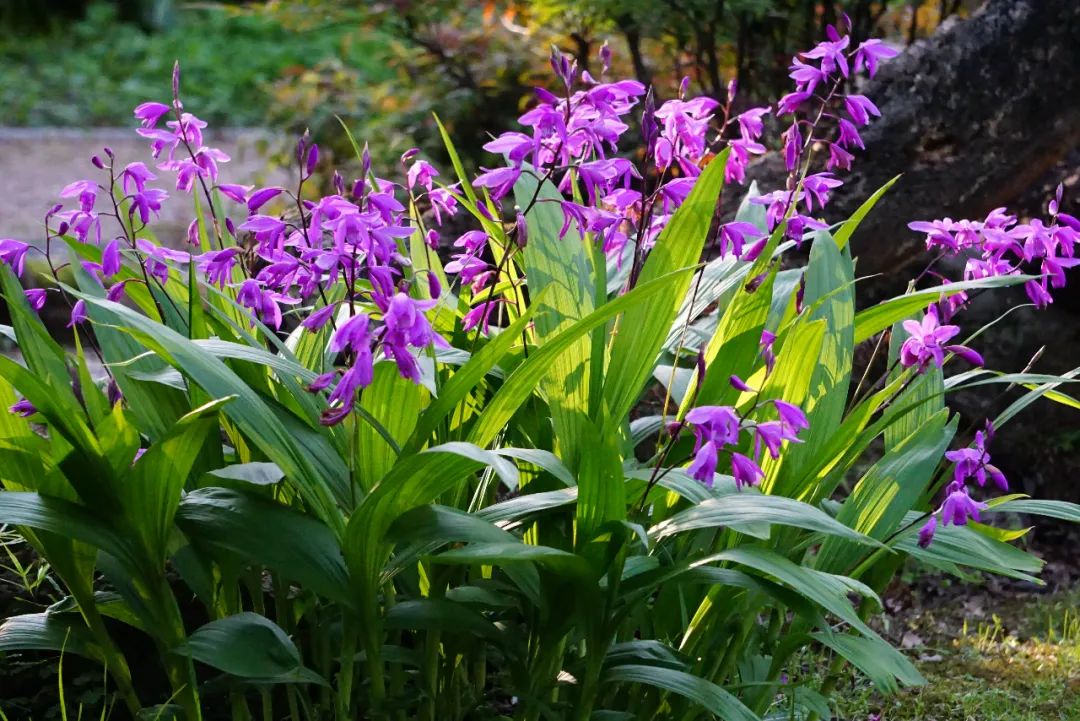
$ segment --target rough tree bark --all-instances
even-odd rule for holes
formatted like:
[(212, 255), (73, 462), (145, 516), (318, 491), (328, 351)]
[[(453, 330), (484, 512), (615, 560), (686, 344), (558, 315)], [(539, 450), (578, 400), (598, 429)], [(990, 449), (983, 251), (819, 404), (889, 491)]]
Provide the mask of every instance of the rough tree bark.
[[(990, 0), (968, 20), (950, 19), (931, 38), (918, 42), (884, 66), (862, 91), (879, 106), (883, 114), (863, 135), (867, 148), (857, 154), (856, 164), (830, 206), (833, 217), (843, 217), (897, 173), (904, 175), (863, 224), (853, 240), (861, 274), (901, 270), (920, 259), (921, 242), (906, 226), (909, 221), (937, 217), (978, 217), (1017, 198), (1071, 149), (1080, 144), (1080, 0)], [(765, 187), (779, 187), (784, 173), (778, 159), (770, 158), (753, 167), (750, 174)]]

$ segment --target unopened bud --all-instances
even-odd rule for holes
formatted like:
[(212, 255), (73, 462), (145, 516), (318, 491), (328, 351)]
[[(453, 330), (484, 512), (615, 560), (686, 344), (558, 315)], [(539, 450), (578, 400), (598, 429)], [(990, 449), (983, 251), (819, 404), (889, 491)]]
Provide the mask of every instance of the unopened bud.
[(744, 287), (747, 293), (752, 293), (756, 291), (764, 281), (768, 274), (768, 271), (755, 277), (748, 281)]
[(123, 399), (123, 395), (117, 384), (115, 378), (110, 377), (110, 378), (107, 388), (107, 395), (110, 405), (114, 406)]
[(707, 367), (705, 357), (705, 350), (703, 346), (698, 352), (695, 359), (695, 363), (698, 387), (700, 388), (705, 379)]
[(172, 91), (174, 100), (178, 101), (180, 94), (180, 65), (178, 60), (175, 60), (172, 76)]
[(519, 209), (516, 213), (515, 226), (515, 239), (519, 248), (523, 248), (526, 247), (528, 240), (528, 227), (526, 219), (523, 213)]
[(295, 156), (298, 163), (303, 167), (305, 163), (305, 158), (307, 146), (307, 132), (297, 140), (296, 152)]
[(441, 293), (441, 285), (437, 276), (434, 272), (429, 271), (427, 274), (428, 288), (429, 294), (431, 298), (436, 299), (440, 297)]

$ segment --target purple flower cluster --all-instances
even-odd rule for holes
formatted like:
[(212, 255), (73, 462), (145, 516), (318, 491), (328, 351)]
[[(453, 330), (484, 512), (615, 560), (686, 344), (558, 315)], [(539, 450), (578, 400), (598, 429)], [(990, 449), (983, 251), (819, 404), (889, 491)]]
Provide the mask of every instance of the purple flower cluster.
[[(65, 237), (101, 247), (101, 262), (82, 261), (83, 268), (108, 290), (109, 300), (119, 300), (129, 282), (167, 284), (174, 268), (200, 273), (207, 283), (227, 291), (256, 320), (277, 331), (284, 325), (283, 308), (300, 306), (301, 326), (316, 333), (329, 323), (335, 326), (328, 346), (342, 365), (318, 378), (311, 386), (312, 392), (328, 391), (329, 406), (322, 416), (325, 424), (340, 422), (352, 409), (359, 390), (373, 381), (373, 365), (380, 355), (395, 363), (401, 375), (418, 383), (422, 377), (418, 354), (431, 347), (448, 345), (432, 328), (427, 316), (442, 292), (433, 276), (424, 283), (429, 300), (409, 295), (418, 282), (400, 248), (414, 230), (406, 206), (395, 196), (401, 187), (373, 176), (366, 161), (363, 177), (346, 190), (344, 181), (336, 175), (334, 194), (312, 200), (304, 198), (303, 186), (318, 166), (318, 147), (302, 138), (296, 150), (301, 182), (295, 193), (279, 187), (258, 188), (220, 183), (218, 165), (229, 157), (204, 143), (205, 122), (184, 111), (177, 96), (172, 106), (150, 102), (135, 108), (139, 135), (149, 139), (158, 170), (175, 174), (176, 189), (191, 193), (198, 184), (209, 218), (203, 228), (194, 220), (188, 230), (189, 250), (175, 250), (156, 244), (141, 235), (169, 195), (151, 184), (158, 176), (140, 161), (120, 166), (111, 150), (105, 149), (106, 161), (95, 155), (91, 164), (108, 174), (108, 184), (83, 179), (64, 187), (60, 197), (74, 201), (72, 207), (54, 206), (46, 220), (50, 237)], [(438, 197), (432, 183), (439, 171), (419, 160), (406, 173), (407, 188), (427, 188), (437, 209), (451, 216), (457, 209), (451, 192)], [(0, 240), (0, 260), (22, 275), (29, 245), (10, 239)], [(229, 217), (218, 217), (217, 194), (239, 206), (247, 216), (237, 224)], [(73, 305), (69, 327), (87, 321), (86, 304), (80, 300)], [(273, 203), (287, 200), (297, 211), (297, 218), (266, 211)], [(195, 255), (192, 249), (203, 244), (205, 226), (213, 226), (215, 246)], [(326, 290), (340, 282), (346, 289), (342, 300), (326, 303)], [(26, 290), (31, 305), (39, 311), (45, 303), (45, 290)], [(139, 264), (135, 277), (120, 278), (126, 256)], [(242, 232), (250, 235), (254, 247), (247, 254), (236, 239)], [(102, 219), (114, 220), (118, 231), (110, 238)], [(30, 409), (20, 405), (15, 412), (24, 413)]]
[(926, 313), (921, 322), (912, 320), (904, 321), (903, 327), (909, 335), (902, 345), (900, 352), (900, 362), (903, 367), (915, 367), (918, 373), (924, 373), (931, 365), (939, 367), (943, 364), (946, 351), (953, 353), (978, 366), (983, 365), (983, 359), (975, 350), (962, 345), (943, 345), (960, 332), (960, 327), (953, 325), (943, 325), (939, 323), (937, 306), (931, 306)]
[[(779, 419), (772, 421), (754, 421), (743, 418), (731, 406), (699, 406), (687, 412), (686, 421), (692, 426), (695, 437), (694, 458), (688, 468), (688, 474), (711, 488), (719, 459), (719, 454), (728, 446), (739, 447), (742, 431), (747, 431), (753, 437), (753, 458), (732, 449), (728, 449), (733, 477), (738, 487), (757, 484), (765, 476), (759, 464), (763, 449), (774, 459), (779, 457), (781, 447), (784, 442), (801, 442), (797, 433), (809, 427), (806, 417), (799, 407), (781, 400), (771, 400)], [(738, 387), (747, 387), (740, 380), (733, 378), (732, 383)]]
[[(343, 316), (331, 335), (329, 350), (340, 356), (344, 365), (321, 376), (310, 385), (314, 392), (329, 390), (329, 407), (322, 420), (329, 424), (340, 422), (352, 410), (358, 391), (372, 382), (374, 363), (379, 354), (395, 363), (401, 375), (418, 383), (422, 376), (417, 354), (428, 347), (448, 345), (432, 328), (425, 314), (435, 306), (441, 291), (436, 282), (424, 284), (433, 298), (426, 300), (409, 295), (420, 279), (411, 276), (409, 260), (400, 252), (400, 243), (415, 232), (404, 204), (394, 196), (400, 186), (369, 175), (367, 179), (357, 180), (347, 193), (339, 180), (337, 193), (312, 201), (277, 187), (243, 192), (235, 200), (244, 204), (250, 213), (238, 229), (251, 232), (262, 268), (240, 283), (237, 301), (276, 330), (282, 323), (281, 305), (314, 304), (300, 325), (314, 333)], [(236, 276), (237, 247), (197, 255), (195, 261), (211, 283), (226, 285)], [(261, 212), (264, 205), (280, 195), (287, 196), (300, 212), (299, 217), (291, 220)], [(438, 171), (420, 160), (409, 169), (407, 183), (428, 188)], [(317, 155), (316, 146), (301, 146), (302, 175), (313, 172)], [(319, 305), (326, 289), (341, 282), (346, 286), (346, 297), (340, 301)]]
[[(926, 247), (947, 256), (966, 258), (964, 280), (1028, 273), (1042, 276), (1024, 283), (1027, 295), (1036, 306), (1042, 308), (1053, 302), (1051, 288), (1058, 289), (1066, 284), (1065, 270), (1080, 265), (1080, 258), (1075, 257), (1077, 246), (1080, 241), (1080, 219), (1059, 211), (1063, 190), (1059, 184), (1055, 197), (1049, 204), (1049, 223), (1036, 218), (1026, 223), (1019, 223), (1017, 217), (1000, 208), (994, 210), (982, 221), (944, 219), (909, 223), (909, 229), (926, 234)], [(948, 307), (953, 311), (966, 301), (966, 295), (961, 294), (952, 299)]]
[[(828, 227), (810, 215), (828, 204), (829, 192), (843, 184), (830, 173), (841, 168), (849, 171), (854, 157), (849, 150), (865, 146), (857, 128), (868, 125), (872, 116), (881, 116), (880, 111), (868, 97), (856, 94), (843, 95), (840, 90), (853, 75), (864, 69), (872, 77), (881, 61), (894, 57), (899, 52), (878, 40), (868, 40), (851, 50), (849, 36), (841, 34), (837, 27), (827, 27), (828, 38), (811, 50), (793, 58), (789, 74), (795, 85), (795, 90), (778, 100), (776, 111), (777, 117), (792, 116), (791, 124), (781, 137), (786, 167), (794, 180), (801, 165), (804, 170), (809, 166), (809, 155), (817, 147), (827, 148), (826, 172), (804, 176), (802, 184), (789, 183), (789, 190), (779, 190), (752, 200), (767, 207), (768, 231), (772, 230), (788, 217), (787, 237), (800, 242), (807, 230), (821, 230)], [(732, 141), (732, 158), (745, 165), (745, 155), (736, 150), (737, 141)], [(830, 120), (835, 128), (835, 136), (821, 132), (826, 126), (822, 120)], [(842, 106), (842, 113), (831, 111), (835, 105)], [(741, 179), (741, 169), (733, 179)], [(742, 142), (747, 140), (747, 134), (743, 131)], [(799, 212), (801, 203), (806, 213)]]
[(987, 504), (971, 498), (967, 484), (973, 480), (980, 488), (985, 487), (988, 480), (992, 481), (997, 488), (1003, 492), (1008, 490), (1008, 483), (1003, 473), (990, 462), (991, 458), (986, 446), (992, 441), (994, 432), (993, 425), (988, 421), (983, 431), (977, 431), (972, 446), (945, 453), (945, 458), (954, 464), (953, 479), (947, 486), (945, 499), (941, 505), (929, 518), (919, 533), (918, 544), (925, 549), (932, 541), (940, 519), (944, 525), (965, 525), (969, 519), (980, 521), (979, 513), (987, 508)]
[[(523, 171), (558, 178), (558, 189), (568, 194), (578, 182), (588, 204), (584, 205), (568, 200), (560, 204), (564, 217), (560, 237), (564, 237), (573, 226), (583, 237), (586, 232), (597, 234), (606, 252), (618, 258), (629, 238), (628, 231), (637, 219), (641, 203), (641, 192), (633, 187), (640, 174), (629, 160), (616, 156), (619, 141), (629, 128), (626, 118), (646, 92), (645, 86), (633, 79), (601, 84), (586, 71), (578, 73), (575, 64), (556, 52), (552, 62), (568, 93), (564, 98), (537, 88), (537, 105), (519, 117), (519, 123), (532, 133), (505, 132), (483, 147), (490, 152), (503, 155), (511, 165), (485, 171), (474, 180), (473, 185), (486, 190), (495, 203), (507, 195)], [(679, 153), (703, 153), (708, 120), (700, 115), (706, 111), (703, 106), (691, 111), (700, 127), (689, 148), (679, 145)], [(670, 205), (684, 199), (686, 194), (670, 183), (664, 193)], [(669, 120), (672, 127), (691, 117), (685, 113)], [(465, 254), (475, 266), (476, 251), (467, 249)], [(575, 80), (581, 81), (582, 89), (573, 92)]]
[[(983, 221), (943, 219), (911, 222), (908, 228), (926, 235), (927, 250), (937, 251), (940, 257), (957, 257), (966, 260), (962, 279), (969, 281), (995, 277), (1027, 274), (1041, 276), (1024, 282), (1025, 292), (1037, 308), (1044, 308), (1054, 301), (1050, 290), (1065, 287), (1067, 269), (1080, 265), (1080, 258), (1075, 257), (1080, 238), (1080, 220), (1060, 211), (1063, 189), (1059, 184), (1054, 198), (1049, 203), (1049, 223), (1035, 218), (1024, 224), (1003, 208), (993, 209)], [(945, 351), (952, 352), (977, 365), (982, 365), (982, 357), (972, 349), (957, 345), (947, 346), (941, 345), (960, 331), (956, 325), (944, 325), (970, 300), (967, 292), (959, 292), (929, 307), (922, 323), (908, 321), (903, 324), (909, 335), (903, 344), (900, 359), (903, 366), (916, 368), (921, 374), (931, 365), (941, 367)]]

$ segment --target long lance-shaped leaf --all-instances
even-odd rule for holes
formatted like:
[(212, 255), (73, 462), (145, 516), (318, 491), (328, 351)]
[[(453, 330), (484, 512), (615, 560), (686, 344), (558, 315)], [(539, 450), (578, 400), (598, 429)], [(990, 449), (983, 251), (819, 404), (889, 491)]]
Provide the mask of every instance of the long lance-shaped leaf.
[[(941, 410), (927, 423), (889, 451), (861, 478), (837, 515), (837, 520), (858, 531), (879, 540), (884, 540), (900, 526), (906, 514), (919, 500), (925, 492), (932, 475), (955, 432), (957, 419), (948, 422), (948, 410)], [(841, 539), (831, 538), (823, 543), (816, 562), (817, 568), (833, 572), (846, 572), (855, 563), (863, 550)]]
[[(639, 306), (627, 312), (619, 323), (618, 332), (611, 345), (610, 359), (605, 373), (601, 427), (608, 428), (620, 425), (632, 406), (636, 403), (646, 380), (652, 375), (658, 354), (690, 287), (691, 275), (670, 280), (667, 299), (663, 302)], [(642, 267), (640, 283), (644, 284), (668, 276), (672, 271), (696, 264), (699, 260), (711, 226), (722, 187), (728, 152), (727, 149), (712, 160), (696, 181), (690, 194), (665, 227)]]
[(895, 693), (898, 689), (897, 679), (907, 686), (917, 686), (925, 684), (925, 680), (915, 667), (899, 652), (888, 654), (881, 653), (880, 644), (871, 639), (829, 631), (820, 631), (812, 634), (813, 637), (845, 658), (861, 671), (884, 693)]
[[(591, 313), (595, 306), (594, 281), (584, 238), (575, 227), (560, 238), (563, 215), (559, 202), (563, 197), (550, 181), (539, 182), (531, 169), (526, 168), (514, 186), (516, 202), (522, 208), (532, 206), (527, 214), (528, 242), (521, 252), (529, 288), (546, 290), (543, 300), (533, 299), (529, 305), (540, 306), (534, 322), (537, 345), (541, 347), (564, 330)], [(590, 360), (593, 348), (589, 337), (582, 336), (564, 350), (553, 363), (541, 382), (541, 388), (547, 398), (560, 454), (572, 469), (577, 467), (579, 452), (585, 447), (591, 383), (599, 383), (600, 379), (591, 377), (592, 367)]]
[[(218, 358), (241, 360), (268, 367), (277, 372), (280, 377), (294, 377), (305, 383), (309, 383), (315, 380), (319, 374), (305, 367), (297, 361), (279, 354), (271, 353), (259, 347), (215, 339), (194, 340), (193, 343)], [(367, 424), (388, 443), (395, 445), (394, 436), (361, 406), (355, 406), (353, 411), (363, 422)], [(327, 460), (343, 470), (344, 464), (339, 457)]]
[(909, 527), (895, 543), (895, 548), (908, 554), (922, 562), (962, 577), (959, 567), (972, 568), (1029, 582), (1038, 585), (1046, 585), (1037, 576), (1044, 564), (1042, 560), (1018, 548), (979, 532), (969, 526), (939, 525), (931, 543), (925, 549), (918, 545), (919, 521), (923, 516), (915, 511), (905, 515), (905, 522)]
[[(779, 347), (774, 368), (762, 384), (760, 400), (781, 399), (804, 409), (808, 416), (823, 397), (822, 392), (829, 372), (842, 372), (826, 361), (828, 341), (826, 319), (810, 320), (803, 317), (778, 339)], [(799, 497), (798, 491), (790, 481), (795, 469), (802, 467), (794, 458), (807, 456), (799, 454), (815, 426), (811, 420), (811, 428), (800, 433), (801, 444), (790, 443), (778, 459), (764, 458), (762, 466), (766, 476), (761, 485), (762, 490), (772, 494)], [(819, 424), (818, 435), (827, 437), (829, 432), (835, 430), (835, 425), (822, 428)]]
[(81, 498), (88, 503), (98, 503), (109, 509), (115, 508), (118, 502), (111, 480), (113, 473), (106, 454), (99, 440), (88, 426), (81, 408), (71, 406), (74, 399), (69, 392), (58, 392), (34, 373), (7, 357), (0, 356), (0, 374), (26, 398), (48, 422), (50, 429), (69, 443), (72, 447), (61, 463), (65, 470), (69, 468), (76, 472), (68, 474), (68, 479)]
[(634, 683), (648, 685), (683, 697), (725, 721), (761, 721), (758, 717), (737, 698), (723, 688), (701, 677), (679, 670), (650, 665), (627, 664), (612, 667), (604, 674), (604, 681), (611, 683)]
[(349, 520), (344, 538), (346, 560), (354, 580), (360, 585), (361, 595), (376, 593), (380, 571), (389, 553), (388, 533), (393, 523), (407, 512), (432, 502), (443, 493), (455, 487), (471, 474), (488, 466), (510, 477), (516, 477), (516, 467), (504, 458), (469, 443), (448, 443), (400, 459), (391, 470), (361, 502)]
[(843, 620), (860, 633), (877, 654), (891, 658), (894, 664), (903, 664), (907, 662), (900, 653), (871, 629), (856, 611), (848, 597), (855, 593), (880, 604), (880, 600), (868, 587), (849, 578), (822, 572), (799, 565), (778, 554), (763, 548), (739, 547), (713, 555), (709, 560), (720, 560), (738, 563), (750, 572), (762, 574), (772, 577), (822, 608)]
[(991, 503), (986, 512), (991, 513), (1009, 512), (1050, 517), (1075, 523), (1080, 523), (1080, 504), (1070, 502), (1044, 499), (1015, 498), (999, 503)]
[[(403, 453), (408, 454), (418, 451), (438, 426), (491, 370), (520, 338), (522, 333), (531, 321), (539, 305), (531, 304), (517, 320), (490, 340), (456, 371), (441, 388), (439, 394), (425, 410), (418, 421), (411, 437), (403, 448)], [(542, 289), (535, 297), (541, 302), (546, 294)]]
[(80, 617), (72, 615), (62, 615), (46, 612), (40, 613), (9, 616), (0, 626), (0, 651), (6, 652), (32, 650), (45, 650), (72, 653), (98, 661), (104, 661), (103, 652)]
[(841, 249), (845, 248), (862, 221), (869, 213), (885, 193), (902, 177), (898, 175), (888, 181), (865, 201), (860, 206), (837, 230), (834, 235), (837, 246)]
[[(786, 395), (780, 397), (800, 405), (807, 415), (809, 426), (800, 436), (802, 443), (792, 444), (781, 458), (774, 492), (794, 497), (802, 497), (803, 489), (792, 488), (799, 470), (806, 465), (805, 459), (818, 457), (843, 419), (854, 353), (853, 320), (855, 312), (853, 286), (853, 265), (849, 255), (839, 250), (831, 235), (817, 232), (814, 237), (809, 263), (806, 270), (805, 305), (812, 308), (808, 320), (826, 323), (818, 357), (809, 375), (787, 384), (793, 392), (801, 386), (808, 388), (805, 400), (793, 400)], [(778, 361), (774, 374), (785, 372)]]
[(68, 501), (31, 492), (17, 492), (5, 491), (0, 493), (0, 523), (25, 526), (81, 541), (108, 553), (133, 568), (138, 566), (137, 555), (130, 542), (102, 519), (100, 515), (81, 505)]
[(217, 411), (229, 401), (231, 397), (209, 402), (181, 418), (170, 432), (147, 450), (131, 467), (122, 479), (118, 490), (128, 523), (142, 537), (151, 558), (164, 559), (169, 536), (173, 529), (173, 520), (185, 482), (198, 459), (202, 446), (217, 441)]
[[(695, 396), (699, 405), (726, 405), (735, 401), (739, 393), (730, 386), (728, 380), (731, 374), (748, 377), (758, 356), (761, 332), (769, 314), (777, 268), (761, 265), (761, 272), (756, 274), (759, 264), (767, 258), (759, 257), (750, 272), (751, 280), (737, 291), (722, 317), (715, 333), (705, 349), (706, 374), (699, 387), (696, 375), (692, 377), (679, 409), (680, 418), (689, 410), (689, 403)], [(770, 251), (779, 240), (785, 226), (781, 225), (774, 232), (763, 254)]]
[(645, 302), (666, 291), (678, 277), (691, 274), (693, 268), (684, 268), (639, 285), (628, 293), (607, 303), (553, 337), (510, 374), (499, 390), (488, 403), (483, 414), (471, 431), (469, 441), (482, 446), (490, 444), (525, 400), (532, 394), (555, 360), (581, 337), (606, 323), (618, 314)]
[(261, 683), (313, 683), (325, 685), (325, 680), (303, 665), (299, 650), (280, 627), (261, 615), (245, 612), (213, 621), (197, 629), (184, 643), (172, 651), (177, 654), (186, 656), (232, 675)]
[(5, 264), (0, 264), (0, 284), (20, 351), (28, 367), (45, 382), (65, 386), (57, 391), (71, 395), (67, 382), (69, 377), (62, 349), (56, 341), (51, 338), (40, 320), (31, 309), (18, 279), (11, 268)]
[(391, 435), (391, 440), (384, 439), (371, 425), (362, 423), (357, 419), (357, 446), (363, 451), (354, 459), (356, 475), (362, 489), (367, 492), (387, 473), (399, 456), (399, 443), (405, 442), (411, 435), (421, 413), (429, 403), (430, 393), (423, 386), (403, 377), (395, 366), (389, 363), (378, 363), (373, 370), (373, 382), (361, 393), (359, 405)]
[(479, 612), (459, 603), (443, 599), (427, 599), (411, 599), (396, 604), (386, 613), (385, 624), (389, 628), (436, 631), (448, 633), (465, 633), (496, 640), (502, 636), (502, 632)]
[[(141, 380), (138, 375), (157, 373), (168, 367), (159, 358), (147, 356), (131, 364), (122, 363), (139, 355), (145, 350), (134, 338), (112, 326), (118, 325), (119, 321), (114, 315), (99, 306), (89, 305), (88, 314), (94, 325), (94, 334), (105, 363), (110, 364), (110, 372), (127, 401), (127, 406), (140, 429), (154, 441), (166, 434), (180, 416), (189, 411), (190, 405), (183, 393), (174, 388)], [(77, 262), (74, 266), (75, 276), (81, 291), (99, 298), (105, 298), (105, 290)], [(128, 283), (125, 288), (136, 287), (138, 283)]]
[(324, 598), (347, 605), (352, 602), (349, 592), (349, 578), (338, 542), (331, 530), (315, 518), (256, 495), (228, 489), (211, 487), (197, 490), (185, 496), (177, 511), (176, 520), (181, 529), (195, 542), (228, 552), (245, 561), (250, 560), (266, 566)]
[(907, 318), (942, 298), (947, 298), (964, 291), (980, 289), (1006, 287), (1039, 278), (1038, 276), (1022, 275), (1010, 275), (956, 282), (916, 291), (887, 300), (856, 314), (855, 319), (854, 342), (858, 344), (897, 322)]
[(678, 513), (650, 529), (649, 536), (658, 540), (679, 533), (706, 528), (712, 528), (750, 522), (760, 522), (801, 528), (847, 539), (856, 543), (881, 545), (875, 541), (839, 522), (820, 509), (790, 498), (749, 493), (732, 493), (716, 498), (711, 498)]
[(98, 304), (111, 311), (123, 320), (127, 332), (131, 333), (150, 349), (186, 375), (213, 398), (237, 397), (225, 407), (225, 413), (264, 454), (276, 463), (300, 492), (315, 515), (340, 533), (345, 523), (335, 505), (330, 489), (317, 471), (312, 459), (305, 454), (284, 425), (254, 390), (221, 361), (185, 337), (119, 304), (79, 294), (89, 303)]

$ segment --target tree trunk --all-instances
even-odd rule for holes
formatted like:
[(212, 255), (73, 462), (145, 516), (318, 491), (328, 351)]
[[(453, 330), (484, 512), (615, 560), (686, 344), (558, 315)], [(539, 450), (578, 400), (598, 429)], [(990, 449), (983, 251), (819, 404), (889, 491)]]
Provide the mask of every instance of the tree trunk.
[(651, 73), (644, 59), (641, 47), (641, 35), (633, 20), (628, 17), (617, 19), (617, 24), (623, 32), (632, 62), (636, 79), (646, 85), (651, 83)]

